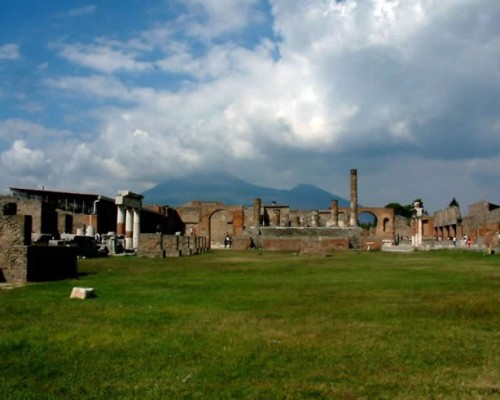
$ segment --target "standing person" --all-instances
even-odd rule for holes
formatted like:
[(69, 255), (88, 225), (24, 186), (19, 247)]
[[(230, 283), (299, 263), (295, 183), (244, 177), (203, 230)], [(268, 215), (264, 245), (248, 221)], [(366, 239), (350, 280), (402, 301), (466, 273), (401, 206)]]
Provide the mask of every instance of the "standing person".
[(453, 239), (452, 237), (454, 247), (456, 247), (457, 240), (455, 235), (454, 237), (453, 235)]

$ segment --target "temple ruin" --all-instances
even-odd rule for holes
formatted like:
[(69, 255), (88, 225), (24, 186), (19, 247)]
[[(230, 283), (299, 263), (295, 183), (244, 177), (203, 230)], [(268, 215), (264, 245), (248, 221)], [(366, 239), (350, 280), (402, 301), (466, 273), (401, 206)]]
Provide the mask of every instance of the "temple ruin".
[[(228, 234), (232, 239), (233, 248), (244, 249), (249, 248), (252, 243), (265, 250), (278, 250), (295, 251), (302, 254), (311, 253), (327, 253), (340, 250), (365, 248), (368, 242), (374, 248), (380, 248), (384, 241), (392, 243), (394, 239), (394, 210), (390, 208), (360, 207), (358, 203), (357, 170), (353, 168), (350, 172), (350, 192), (351, 196), (350, 207), (339, 207), (337, 200), (332, 200), (328, 208), (317, 210), (292, 210), (289, 206), (273, 202), (266, 204), (259, 198), (255, 198), (252, 206), (227, 206), (221, 203), (194, 201), (176, 209), (187, 228), (209, 238), (211, 247), (222, 247), (225, 238)], [(358, 214), (364, 212), (371, 214), (378, 220), (375, 229), (370, 238), (358, 225)]]
[[(229, 240), (233, 249), (258, 248), (271, 251), (292, 251), (301, 254), (324, 254), (351, 249), (375, 250), (395, 244), (395, 217), (393, 208), (366, 207), (358, 204), (358, 178), (356, 169), (350, 169), (350, 207), (340, 207), (338, 200), (333, 199), (324, 209), (312, 210), (291, 209), (287, 204), (267, 203), (256, 197), (251, 205), (228, 205), (218, 202), (196, 201), (174, 208), (164, 205), (143, 205), (143, 196), (129, 191), (120, 191), (114, 199), (97, 194), (65, 192), (34, 189), (11, 188), (11, 196), (0, 196), (0, 281), (21, 282), (76, 276), (76, 257), (100, 255), (96, 248), (112, 254), (124, 252), (149, 257), (174, 257), (197, 254), (220, 247)], [(463, 218), (457, 205), (428, 216), (419, 203), (415, 205), (415, 213), (412, 222), (412, 243), (413, 247), (432, 248), (445, 238), (467, 235), (477, 243), (498, 245), (500, 230), (500, 206), (485, 202), (470, 205), (468, 215)], [(363, 212), (375, 217), (376, 224), (368, 230), (360, 228), (359, 217)]]

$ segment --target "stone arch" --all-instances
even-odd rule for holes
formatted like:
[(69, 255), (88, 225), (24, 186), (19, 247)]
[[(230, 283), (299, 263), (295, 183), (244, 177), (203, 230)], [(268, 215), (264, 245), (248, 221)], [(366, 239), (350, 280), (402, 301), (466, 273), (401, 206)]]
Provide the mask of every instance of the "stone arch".
[(378, 222), (379, 222), (377, 216), (377, 215), (370, 211), (362, 211), (358, 212), (358, 224), (366, 224), (368, 223), (374, 227), (377, 226)]
[(358, 213), (358, 226), (365, 228), (369, 234), (376, 234), (377, 226), (378, 228), (379, 221), (376, 214), (369, 210), (364, 210), (359, 212)]
[(386, 208), (360, 207), (358, 210), (358, 215), (365, 212), (372, 214), (376, 217), (377, 221), (376, 230), (375, 234), (382, 239), (390, 240), (394, 240), (394, 229), (395, 223), (394, 210), (391, 208)]
[(232, 236), (234, 235), (233, 228), (233, 218), (231, 213), (226, 209), (219, 209), (221, 208), (215, 210), (210, 214), (209, 219), (209, 235), (211, 247), (220, 247), (223, 245), (226, 234)]

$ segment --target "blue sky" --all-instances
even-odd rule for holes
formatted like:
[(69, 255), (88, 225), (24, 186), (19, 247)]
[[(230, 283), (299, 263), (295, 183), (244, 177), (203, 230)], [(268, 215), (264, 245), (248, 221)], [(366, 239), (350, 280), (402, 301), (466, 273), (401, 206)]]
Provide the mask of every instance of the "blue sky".
[(446, 207), (454, 196), (465, 210), (469, 204), (483, 199), (500, 204), (500, 2), (493, 0), (241, 0), (193, 0), (69, 1), (1, 0), (0, 9), (0, 192), (7, 193), (9, 186), (96, 192), (111, 196), (123, 189), (141, 192), (169, 178), (207, 171), (226, 171), (255, 184), (289, 189), (299, 183), (310, 183), (345, 197), (349, 197), (349, 169), (358, 168), (360, 203), (379, 207), (391, 202), (409, 203), (420, 196), (430, 212)]

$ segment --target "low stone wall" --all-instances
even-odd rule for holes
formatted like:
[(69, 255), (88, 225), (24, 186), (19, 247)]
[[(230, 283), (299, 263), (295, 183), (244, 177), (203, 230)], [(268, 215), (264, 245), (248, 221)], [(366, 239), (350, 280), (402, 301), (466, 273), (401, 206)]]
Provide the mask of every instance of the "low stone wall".
[(271, 251), (289, 251), (298, 252), (301, 254), (328, 254), (337, 251), (341, 251), (351, 249), (358, 249), (362, 247), (361, 228), (327, 228), (323, 227), (313, 228), (298, 228), (278, 227), (274, 228), (262, 227), (258, 230), (252, 231), (250, 230), (246, 233), (253, 238), (258, 248)]
[(330, 254), (337, 251), (344, 251), (349, 249), (349, 242), (348, 238), (330, 238), (326, 237), (310, 238), (305, 237), (303, 238), (264, 238), (262, 241), (262, 247), (264, 250), (275, 251), (288, 251), (297, 252), (302, 255), (323, 255)]
[(328, 238), (320, 237), (315, 240), (313, 239), (303, 239), (301, 242), (301, 246), (300, 255), (324, 255), (332, 253), (338, 251), (344, 251), (349, 249), (349, 242), (348, 238)]
[(302, 238), (263, 238), (261, 241), (262, 245), (262, 249), (270, 251), (287, 251), (300, 252), (302, 245)]
[(137, 254), (141, 256), (149, 257), (154, 258), (164, 258), (163, 251), (164, 253), (163, 244), (163, 234), (139, 234), (139, 244), (140, 242), (139, 248)]
[(375, 238), (368, 238), (363, 240), (361, 247), (362, 250), (367, 251), (376, 251), (381, 250), (383, 246), (383, 242), (381, 239)]
[(159, 233), (149, 234), (145, 233), (139, 235), (139, 248), (137, 254), (140, 256), (154, 258), (177, 257), (198, 254), (208, 251), (208, 241), (206, 237), (200, 236), (193, 236), (165, 235)]
[(232, 239), (231, 248), (237, 250), (246, 250), (250, 249), (251, 241), (250, 237), (237, 237)]

